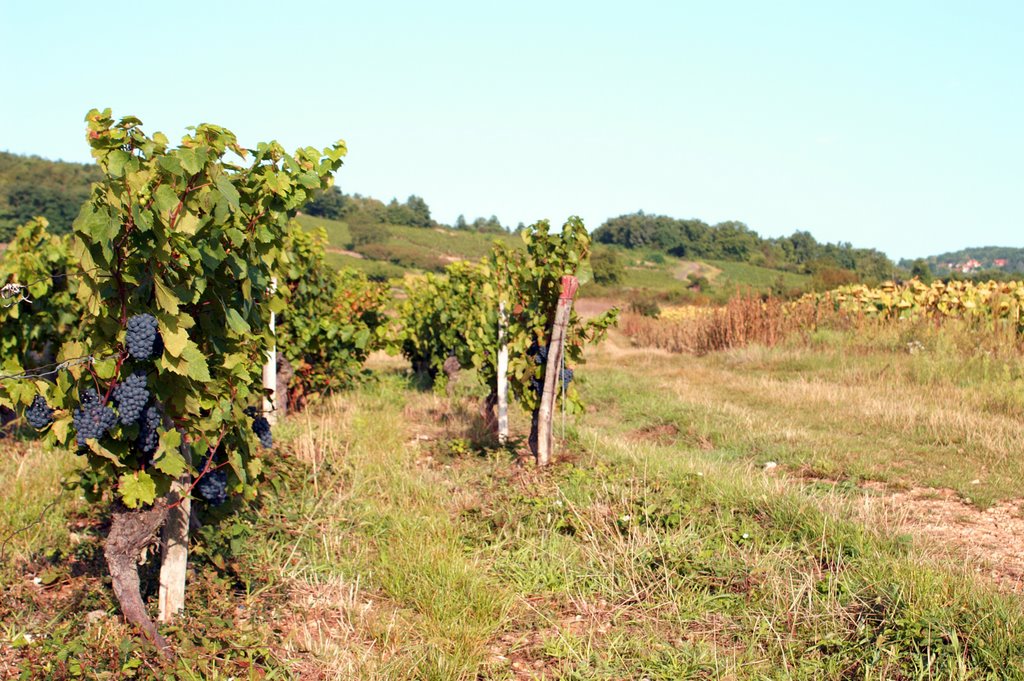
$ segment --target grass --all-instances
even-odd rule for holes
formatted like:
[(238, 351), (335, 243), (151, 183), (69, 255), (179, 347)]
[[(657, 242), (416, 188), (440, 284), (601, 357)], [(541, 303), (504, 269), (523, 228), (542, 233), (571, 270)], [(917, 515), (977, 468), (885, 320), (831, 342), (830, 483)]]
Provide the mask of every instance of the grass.
[[(48, 545), (68, 546), (67, 525), (82, 512), (72, 497), (47, 515), (47, 530), (16, 545), (0, 605), (0, 677), (30, 660), (56, 662), (60, 652), (81, 645), (96, 671), (139, 657), (138, 678), (235, 678), (498, 679), (1024, 678), (1024, 610), (1018, 596), (998, 591), (967, 564), (938, 554), (854, 486), (822, 485), (795, 475), (806, 470), (839, 478), (884, 480), (895, 485), (953, 486), (987, 472), (969, 491), (979, 504), (1015, 496), (1024, 473), (1012, 459), (1022, 443), (1013, 425), (1021, 410), (1018, 360), (965, 360), (959, 341), (924, 338), (925, 353), (900, 354), (901, 337), (866, 339), (836, 335), (767, 349), (745, 348), (699, 358), (631, 348), (617, 335), (578, 372), (589, 413), (568, 423), (555, 466), (545, 472), (515, 463), (511, 451), (480, 442), (471, 378), (462, 379), (453, 400), (412, 388), (396, 360), (376, 363), (378, 381), (285, 420), (276, 431), (284, 447), (274, 458), (274, 486), (257, 514), (247, 516), (231, 567), (230, 587), (198, 555), (186, 626), (168, 632), (184, 649), (185, 661), (170, 671), (145, 654), (114, 617), (83, 625), (85, 611), (114, 608), (99, 579), (67, 578), (57, 590), (30, 585)], [(0, 489), (0, 534), (37, 512), (34, 507), (13, 520), (16, 505), (33, 503), (20, 490), (52, 490), (74, 459), (36, 451), (18, 474), (20, 453), (4, 448)], [(761, 465), (771, 458), (794, 475), (767, 474)], [(523, 434), (527, 415), (514, 413), (513, 431)], [(1000, 398), (986, 394), (1009, 379)]]
[[(518, 236), (510, 234), (490, 234), (439, 228), (433, 229), (389, 225), (385, 226), (391, 236), (382, 244), (397, 249), (410, 249), (425, 255), (431, 255), (446, 261), (457, 259), (478, 259), (490, 252), (492, 243), (496, 240), (516, 248), (523, 243)], [(299, 216), (299, 223), (307, 229), (322, 228), (327, 232), (329, 247), (333, 249), (347, 249), (350, 245), (350, 236), (346, 222), (308, 216)]]
[(708, 262), (722, 272), (713, 280), (716, 286), (728, 290), (729, 295), (735, 294), (737, 288), (743, 289), (750, 288), (760, 292), (771, 290), (780, 281), (784, 290), (808, 290), (811, 280), (811, 276), (767, 268), (746, 263), (720, 260), (712, 260)]

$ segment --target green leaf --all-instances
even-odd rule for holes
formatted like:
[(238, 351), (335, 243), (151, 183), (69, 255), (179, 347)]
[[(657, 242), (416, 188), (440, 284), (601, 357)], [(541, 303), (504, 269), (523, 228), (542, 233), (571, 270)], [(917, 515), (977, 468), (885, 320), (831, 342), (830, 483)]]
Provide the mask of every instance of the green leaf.
[(107, 155), (107, 169), (111, 176), (117, 178), (122, 177), (124, 173), (124, 168), (126, 164), (130, 159), (129, 153), (123, 150), (116, 150)]
[(183, 169), (189, 174), (193, 175), (198, 173), (202, 170), (203, 166), (202, 160), (198, 156), (195, 149), (187, 148), (180, 148), (177, 152), (177, 156)]
[(181, 163), (177, 157), (168, 155), (159, 156), (158, 164), (162, 169), (170, 173), (179, 177), (184, 177), (184, 172)]
[(174, 294), (158, 277), (154, 277), (154, 284), (158, 305), (164, 310), (173, 315), (178, 313), (179, 309), (179, 300)]
[(187, 363), (186, 371), (188, 376), (193, 379), (202, 382), (208, 382), (212, 380), (206, 359), (195, 344), (190, 341), (183, 352), (182, 357)]
[(108, 380), (114, 377), (117, 367), (117, 362), (113, 357), (94, 362), (94, 369), (98, 377), (104, 380)]
[(239, 192), (225, 175), (221, 175), (216, 178), (215, 184), (217, 188), (233, 210), (238, 210), (240, 198)]
[(162, 184), (157, 189), (154, 195), (154, 205), (157, 211), (162, 214), (166, 214), (177, 207), (180, 201), (178, 196), (172, 188), (166, 184)]
[(187, 464), (180, 451), (181, 441), (181, 435), (176, 429), (166, 430), (161, 436), (158, 452), (158, 457), (155, 461), (155, 467), (173, 478), (181, 476), (187, 469)]
[(238, 334), (243, 335), (251, 333), (251, 327), (238, 311), (233, 308), (226, 308), (226, 321), (231, 330)]
[(161, 319), (160, 326), (161, 339), (162, 337), (165, 349), (172, 357), (180, 357), (190, 339), (186, 329), (180, 327), (172, 329), (165, 325)]
[(151, 476), (145, 471), (136, 471), (132, 473), (125, 473), (120, 476), (118, 486), (118, 491), (125, 505), (129, 508), (138, 508), (143, 505), (151, 504), (155, 501), (156, 493), (156, 485)]
[(199, 217), (196, 214), (189, 211), (183, 211), (179, 216), (175, 224), (175, 231), (191, 236), (197, 233), (200, 223)]

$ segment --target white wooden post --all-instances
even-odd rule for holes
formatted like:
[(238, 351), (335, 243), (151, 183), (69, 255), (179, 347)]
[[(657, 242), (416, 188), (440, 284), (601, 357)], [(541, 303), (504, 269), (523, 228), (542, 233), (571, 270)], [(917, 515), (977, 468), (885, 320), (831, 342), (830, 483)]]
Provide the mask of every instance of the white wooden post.
[(497, 370), (497, 398), (498, 420), (498, 434), (499, 442), (503, 445), (507, 442), (509, 433), (508, 420), (508, 350), (506, 337), (507, 331), (507, 316), (504, 302), (499, 302)]
[(578, 278), (565, 275), (562, 279), (562, 289), (557, 305), (548, 350), (541, 401), (538, 412), (537, 443), (537, 465), (542, 466), (549, 464), (553, 445), (553, 430), (552, 425), (555, 400), (558, 388), (562, 381), (561, 370), (563, 363), (565, 336), (571, 313), (574, 298), (579, 286)]
[[(182, 476), (172, 482), (169, 497), (172, 503), (180, 499), (181, 503), (169, 510), (162, 532), (162, 552), (159, 588), (159, 605), (158, 620), (163, 623), (169, 623), (184, 608), (185, 597), (191, 511), (191, 499), (188, 493), (191, 483), (191, 475), (187, 470)], [(183, 438), (180, 450), (187, 464), (191, 466), (191, 448)]]
[[(267, 354), (267, 360), (263, 368), (263, 386), (264, 390), (263, 405), (264, 415), (271, 424), (276, 423), (276, 412), (274, 408), (274, 403), (268, 396), (267, 390), (273, 391), (275, 401), (280, 397), (276, 394), (277, 386), (276, 318), (276, 314), (271, 310), (270, 317), (270, 330), (275, 340)], [(276, 293), (277, 279), (275, 275), (272, 280), (270, 293)]]

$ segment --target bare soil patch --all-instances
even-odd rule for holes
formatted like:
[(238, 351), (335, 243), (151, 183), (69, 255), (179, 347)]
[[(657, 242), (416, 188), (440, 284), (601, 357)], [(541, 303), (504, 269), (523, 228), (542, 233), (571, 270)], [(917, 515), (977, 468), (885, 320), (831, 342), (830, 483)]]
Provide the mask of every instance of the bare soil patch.
[(692, 261), (684, 261), (679, 263), (673, 271), (673, 275), (677, 280), (686, 281), (691, 274), (697, 276), (704, 276), (710, 281), (714, 280), (721, 272), (719, 269), (704, 263)]
[(366, 257), (364, 255), (358, 252), (351, 250), (334, 247), (327, 247), (325, 252), (344, 255), (358, 259), (363, 259)]
[[(925, 539), (928, 547), (948, 556), (967, 559), (977, 572), (991, 578), (1001, 587), (1017, 593), (1024, 593), (1024, 518), (1021, 511), (1024, 500), (1014, 500), (1001, 502), (985, 510), (981, 510), (960, 498), (955, 491), (948, 489), (913, 488), (905, 491), (893, 491), (882, 495), (866, 496), (864, 502), (867, 509), (881, 504), (888, 513), (894, 514), (901, 528)], [(878, 490), (879, 484), (870, 484), (866, 487)]]

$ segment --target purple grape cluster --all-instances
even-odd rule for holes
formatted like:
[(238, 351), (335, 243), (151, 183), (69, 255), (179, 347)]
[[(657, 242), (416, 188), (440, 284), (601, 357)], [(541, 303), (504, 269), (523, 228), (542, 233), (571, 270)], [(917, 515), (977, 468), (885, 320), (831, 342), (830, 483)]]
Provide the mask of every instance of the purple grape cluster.
[(128, 319), (126, 329), (126, 344), (130, 355), (137, 360), (146, 361), (156, 358), (163, 350), (163, 343), (158, 331), (157, 320), (153, 315), (145, 313), (132, 316)]
[(113, 410), (108, 406), (102, 403), (95, 389), (89, 388), (84, 391), (81, 397), (79, 409), (73, 412), (73, 423), (79, 448), (84, 448), (88, 440), (101, 438), (117, 424), (117, 417)]
[(139, 431), (136, 443), (136, 447), (142, 454), (151, 455), (156, 452), (159, 444), (159, 428), (162, 423), (162, 416), (158, 405), (150, 403), (143, 411), (139, 420)]
[(138, 420), (149, 401), (150, 395), (147, 385), (147, 376), (145, 370), (137, 370), (116, 386), (113, 392), (113, 397), (118, 409), (120, 421), (123, 425), (128, 426), (135, 424)]
[(562, 374), (563, 390), (568, 390), (569, 384), (573, 381), (574, 377), (574, 372), (571, 368), (567, 368), (562, 370)]
[(31, 404), (26, 410), (25, 415), (30, 425), (37, 430), (41, 430), (52, 423), (54, 411), (49, 406), (45, 399), (40, 395), (36, 395)]
[(252, 427), (253, 432), (257, 437), (264, 448), (270, 449), (273, 445), (270, 422), (263, 416), (259, 416), (253, 420)]
[(527, 355), (534, 358), (534, 362), (538, 365), (546, 365), (548, 354), (548, 346), (544, 345), (542, 346), (534, 342), (527, 351)]
[(227, 473), (220, 469), (209, 471), (199, 479), (195, 489), (202, 498), (214, 506), (218, 506), (224, 503), (228, 499), (227, 488)]

